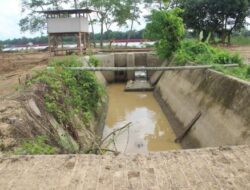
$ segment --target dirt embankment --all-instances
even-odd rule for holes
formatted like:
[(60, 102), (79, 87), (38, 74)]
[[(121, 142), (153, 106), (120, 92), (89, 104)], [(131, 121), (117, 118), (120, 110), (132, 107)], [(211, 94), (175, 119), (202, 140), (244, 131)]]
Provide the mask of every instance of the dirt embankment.
[[(105, 96), (100, 101), (100, 106), (92, 118), (90, 124), (86, 127), (80, 116), (76, 114), (67, 119), (74, 125), (70, 126), (66, 126), (58, 122), (54, 116), (47, 111), (45, 100), (45, 94), (48, 89), (46, 85), (40, 84), (35, 84), (30, 87), (22, 88), (25, 81), (30, 79), (34, 69), (40, 70), (47, 66), (48, 60), (48, 55), (43, 53), (39, 54), (10, 54), (4, 55), (5, 58), (1, 59), (5, 61), (0, 62), (0, 74), (1, 72), (0, 85), (0, 152), (14, 152), (21, 147), (23, 143), (30, 139), (42, 136), (47, 138), (45, 143), (55, 148), (56, 153), (68, 153), (85, 152), (93, 147), (102, 131), (102, 126), (104, 123), (105, 115), (107, 107), (106, 104), (107, 100)], [(100, 73), (97, 73), (99, 81), (102, 81), (104, 86), (105, 80)], [(69, 106), (68, 111), (71, 112), (73, 108)], [(8, 61), (5, 60), (7, 55), (8, 55)]]
[(0, 98), (4, 96), (8, 96), (14, 93), (18, 88), (19, 84), (24, 82), (23, 81), (27, 78), (29, 78), (34, 70), (39, 70), (45, 67), (48, 63), (49, 56), (48, 53), (0, 53)]
[(47, 53), (0, 53), (0, 74), (3, 74), (8, 73), (14, 71), (24, 71), (28, 69), (31, 69), (36, 66), (39, 65), (47, 64), (49, 56), (49, 54)]
[[(71, 117), (73, 118), (68, 118), (74, 126), (66, 126), (57, 122), (53, 115), (48, 112), (45, 106), (44, 94), (47, 90), (45, 85), (35, 85), (10, 99), (5, 99), (0, 101), (0, 151), (13, 151), (22, 144), (25, 139), (32, 139), (41, 136), (47, 136), (47, 144), (57, 148), (57, 153), (75, 153), (81, 151), (85, 152), (90, 149), (97, 141), (98, 137), (96, 131), (97, 126), (101, 124), (102, 114), (105, 113), (105, 107), (101, 106), (91, 123), (88, 129), (77, 114)], [(106, 99), (104, 98), (102, 102), (105, 103)], [(70, 106), (68, 112), (71, 109)]]
[(200, 71), (202, 70), (192, 71), (166, 72), (162, 77), (156, 87), (156, 94), (164, 108), (170, 109), (174, 115), (174, 117), (180, 125), (174, 130), (184, 132), (182, 127), (188, 125), (198, 112), (202, 113), (201, 117), (194, 126), (188, 136), (184, 139), (184, 143), (189, 144), (191, 139), (195, 142), (196, 146), (205, 147), (227, 145), (235, 145), (250, 144), (250, 83), (237, 79), (233, 77), (229, 77), (215, 71), (210, 70)]

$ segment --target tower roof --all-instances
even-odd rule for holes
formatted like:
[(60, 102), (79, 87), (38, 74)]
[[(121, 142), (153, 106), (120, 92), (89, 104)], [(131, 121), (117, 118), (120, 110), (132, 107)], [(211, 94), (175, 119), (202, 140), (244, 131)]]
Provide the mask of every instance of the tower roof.
[(88, 14), (93, 12), (97, 12), (94, 10), (92, 10), (88, 8), (84, 8), (86, 9), (73, 9), (57, 10), (53, 10), (39, 11), (39, 13), (43, 13), (49, 15), (64, 14)]

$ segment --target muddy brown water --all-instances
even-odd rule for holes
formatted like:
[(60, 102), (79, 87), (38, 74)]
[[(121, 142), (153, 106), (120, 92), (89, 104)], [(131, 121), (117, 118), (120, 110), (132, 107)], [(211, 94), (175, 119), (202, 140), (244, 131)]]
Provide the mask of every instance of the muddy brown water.
[(116, 149), (120, 152), (125, 153), (145, 153), (180, 149), (181, 148), (180, 144), (176, 144), (174, 141), (176, 137), (168, 121), (154, 97), (152, 92), (124, 92), (125, 84), (112, 84), (107, 87), (109, 96), (109, 108), (107, 116), (106, 123), (104, 130), (103, 137), (105, 137), (113, 131), (122, 127), (131, 122), (131, 126), (127, 129), (114, 136), (114, 138), (110, 138), (108, 145), (110, 149)]

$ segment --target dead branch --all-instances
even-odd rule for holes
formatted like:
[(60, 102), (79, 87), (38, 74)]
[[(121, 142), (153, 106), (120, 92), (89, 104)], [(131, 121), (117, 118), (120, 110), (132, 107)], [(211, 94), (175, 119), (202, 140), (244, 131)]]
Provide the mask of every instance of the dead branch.
[(122, 130), (128, 127), (131, 127), (129, 126), (133, 123), (131, 122), (129, 122), (129, 123), (125, 125), (125, 126), (120, 128), (116, 130), (115, 130), (108, 135), (101, 141), (99, 146), (101, 147), (102, 144), (111, 136), (117, 132)]

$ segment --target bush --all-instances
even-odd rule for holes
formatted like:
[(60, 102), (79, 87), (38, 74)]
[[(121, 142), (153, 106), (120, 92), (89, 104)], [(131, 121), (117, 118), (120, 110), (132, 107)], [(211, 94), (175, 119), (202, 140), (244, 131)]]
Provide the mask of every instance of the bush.
[(90, 55), (89, 59), (89, 63), (91, 67), (92, 66), (96, 67), (100, 65), (100, 61), (95, 57), (92, 55)]
[(229, 52), (217, 49), (217, 53), (215, 53), (214, 58), (214, 63), (219, 64), (240, 64), (240, 65), (242, 64), (242, 60), (238, 54), (232, 54), (232, 56)]
[(231, 54), (225, 50), (219, 49), (220, 48), (215, 48), (208, 44), (203, 42), (196, 41), (190, 40), (186, 40), (181, 43), (181, 47), (174, 55), (172, 60), (173, 64), (180, 65), (184, 65), (192, 63), (193, 64), (242, 64), (242, 60), (238, 54)]
[(55, 148), (47, 144), (47, 142), (48, 138), (45, 136), (37, 136), (37, 137), (31, 140), (27, 140), (22, 143), (21, 147), (16, 150), (16, 154), (21, 155), (27, 155), (44, 154), (54, 154), (58, 151)]
[(248, 66), (246, 74), (246, 77), (250, 79), (250, 66)]
[(183, 39), (185, 34), (183, 21), (181, 17), (179, 16), (182, 14), (183, 10), (176, 8), (169, 11), (162, 10), (158, 11), (154, 10), (152, 13), (151, 22), (147, 24), (144, 36), (147, 38), (156, 40), (157, 42), (155, 44), (157, 54), (163, 59), (170, 58), (175, 51), (180, 48), (181, 44), (181, 40)]
[[(44, 71), (31, 80), (33, 82), (46, 84), (48, 88), (47, 93), (44, 95), (46, 107), (48, 112), (52, 113), (58, 122), (65, 125), (72, 126), (73, 124), (71, 123), (69, 118), (76, 114), (80, 115), (84, 122), (86, 126), (88, 126), (92, 116), (96, 113), (99, 103), (105, 93), (105, 91), (101, 84), (99, 84), (94, 73), (87, 71), (77, 71), (73, 70), (65, 69), (65, 67), (78, 67), (82, 66), (81, 61), (76, 57), (72, 56), (67, 58), (61, 59), (56, 59), (48, 65), (55, 69)], [(97, 65), (96, 59), (90, 59), (90, 64)]]

